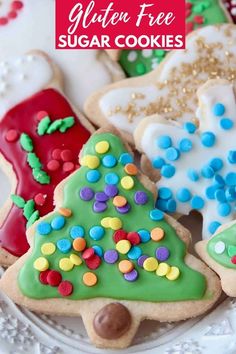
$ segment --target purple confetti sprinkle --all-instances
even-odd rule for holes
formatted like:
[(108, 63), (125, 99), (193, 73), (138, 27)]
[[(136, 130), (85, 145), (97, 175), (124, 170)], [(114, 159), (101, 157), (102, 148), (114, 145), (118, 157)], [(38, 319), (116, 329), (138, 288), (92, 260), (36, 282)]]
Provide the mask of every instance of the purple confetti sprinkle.
[(115, 250), (107, 250), (104, 254), (104, 259), (106, 263), (113, 264), (116, 262), (117, 262), (117, 261), (119, 257), (118, 252)]
[(138, 265), (141, 267), (143, 267), (143, 264), (146, 259), (149, 258), (147, 255), (143, 255), (139, 257), (138, 260)]
[(82, 200), (89, 201), (92, 199), (93, 199), (94, 195), (94, 191), (90, 188), (88, 187), (84, 187), (80, 189), (80, 197)]
[(106, 185), (104, 191), (107, 196), (111, 198), (111, 197), (115, 197), (118, 193), (118, 187), (117, 189), (116, 185), (114, 185), (108, 184), (110, 185)]
[(134, 196), (134, 200), (136, 204), (143, 205), (147, 203), (148, 199), (147, 194), (145, 192), (141, 191), (137, 191)]
[(160, 261), (166, 261), (169, 257), (170, 253), (168, 248), (166, 247), (160, 247), (156, 249), (156, 258)]
[(99, 202), (105, 202), (110, 198), (103, 192), (98, 192), (96, 193), (95, 194), (95, 200)]
[(125, 281), (126, 280), (130, 282), (136, 281), (138, 277), (138, 273), (134, 268), (131, 272), (124, 274)]
[(128, 202), (125, 206), (121, 207), (116, 207), (116, 210), (121, 214), (125, 214), (129, 212), (131, 208), (130, 204)]
[(102, 202), (95, 201), (93, 205), (93, 209), (96, 213), (100, 213), (105, 211), (107, 208), (107, 204)]

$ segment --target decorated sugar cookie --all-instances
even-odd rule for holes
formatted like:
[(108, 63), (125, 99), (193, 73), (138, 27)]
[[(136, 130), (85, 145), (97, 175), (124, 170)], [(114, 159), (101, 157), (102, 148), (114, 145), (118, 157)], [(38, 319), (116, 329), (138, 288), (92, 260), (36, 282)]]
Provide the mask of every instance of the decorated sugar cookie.
[(157, 113), (162, 114), (165, 118), (174, 120), (183, 123), (191, 120), (195, 122), (196, 120), (195, 112), (197, 108), (196, 92), (200, 85), (210, 79), (225, 78), (234, 83), (236, 75), (236, 27), (231, 24), (216, 26), (208, 26), (194, 32), (187, 37), (187, 50), (183, 51), (173, 51), (161, 64), (156, 70), (148, 74), (138, 78), (128, 79), (107, 87), (93, 94), (87, 101), (85, 107), (87, 115), (94, 123), (96, 118), (96, 124), (103, 125), (109, 122), (123, 131), (128, 139), (132, 142), (133, 136), (133, 131), (142, 120), (147, 116)]
[(204, 261), (207, 264), (218, 274), (221, 280), (222, 289), (227, 295), (232, 297), (236, 297), (236, 287), (235, 282), (236, 278), (235, 274), (236, 268), (236, 245), (235, 238), (236, 228), (235, 221), (220, 227), (210, 240), (206, 240), (198, 242), (195, 246), (196, 250), (199, 255)]
[(58, 89), (61, 79), (57, 67), (51, 63), (47, 57), (40, 52), (35, 52), (11, 59), (0, 63), (0, 160), (1, 168), (8, 176), (12, 187), (9, 199), (0, 211), (0, 264), (7, 265), (12, 263), (18, 257), (25, 253), (29, 247), (25, 234), (27, 228), (41, 216), (46, 214), (53, 209), (53, 191), (56, 185), (78, 167), (78, 156), (81, 148), (90, 136), (91, 126), (81, 115), (77, 116), (67, 100)]
[[(0, 41), (1, 45), (0, 52), (0, 61), (6, 60), (12, 57), (21, 55), (35, 49), (41, 50), (47, 53), (63, 72), (65, 83), (65, 93), (72, 103), (81, 108), (85, 99), (92, 91), (112, 82), (124, 78), (124, 74), (119, 65), (111, 60), (105, 55), (96, 50), (84, 50), (80, 51), (72, 50), (55, 50), (54, 16), (55, 0), (0, 0)], [(92, 85), (90, 81), (96, 77)]]
[[(192, 0), (186, 2), (185, 6), (186, 8), (185, 12), (186, 20), (186, 34), (203, 26), (210, 25), (231, 22), (231, 19), (221, 1), (217, 0)], [(109, 50), (107, 51), (113, 59), (118, 60), (121, 66), (127, 75), (128, 76), (133, 77), (142, 75), (154, 70), (165, 57), (168, 52), (164, 50), (156, 49), (158, 50), (147, 50), (124, 50), (115, 52)], [(233, 14), (234, 10), (229, 9)]]
[(236, 23), (236, 1), (234, 0), (223, 0), (224, 5), (228, 11), (230, 15), (231, 16), (234, 23)]
[[(199, 129), (191, 122), (187, 122), (184, 126), (168, 125), (166, 120), (158, 116), (149, 117), (141, 123), (136, 130), (135, 135), (136, 146), (148, 157), (153, 169), (157, 171), (161, 178), (158, 184), (158, 193), (157, 206), (165, 212), (181, 214), (187, 214), (192, 210), (198, 210), (203, 215), (203, 237), (207, 238), (214, 234), (219, 226), (234, 219), (236, 214), (235, 208), (236, 198), (236, 147), (235, 143), (236, 125), (236, 105), (233, 85), (223, 80), (212, 80), (205, 84), (198, 92), (199, 102), (198, 116), (201, 122)], [(144, 170), (148, 173), (151, 168), (144, 158), (142, 163)]]
[(164, 215), (162, 211), (155, 208), (155, 190), (153, 183), (139, 173), (130, 150), (121, 140), (118, 132), (107, 127), (96, 132), (85, 145), (80, 156), (81, 168), (64, 180), (55, 190), (55, 210), (35, 223), (26, 233), (32, 248), (25, 255), (6, 271), (0, 282), (0, 288), (18, 304), (22, 304), (33, 310), (48, 313), (70, 315), (81, 315), (89, 336), (96, 346), (107, 348), (121, 348), (129, 345), (137, 330), (140, 322), (146, 318), (161, 321), (175, 321), (199, 315), (211, 307), (221, 293), (218, 278), (200, 261), (188, 253), (189, 233), (173, 219)]

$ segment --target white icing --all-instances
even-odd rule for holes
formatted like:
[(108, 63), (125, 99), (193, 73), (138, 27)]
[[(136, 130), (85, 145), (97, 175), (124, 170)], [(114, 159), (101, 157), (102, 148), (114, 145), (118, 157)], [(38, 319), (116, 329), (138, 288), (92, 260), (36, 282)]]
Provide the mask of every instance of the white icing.
[[(161, 89), (155, 84), (167, 81), (171, 82), (172, 78), (172, 70), (179, 67), (185, 63), (190, 63), (196, 60), (199, 56), (199, 50), (196, 49), (196, 41), (203, 38), (207, 44), (221, 43), (221, 47), (214, 46), (214, 54), (222, 63), (222, 70), (227, 64), (224, 56), (227, 51), (233, 54), (230, 60), (230, 66), (236, 68), (236, 27), (234, 31), (231, 26), (232, 37), (227, 37), (225, 33), (229, 25), (225, 24), (218, 27), (212, 26), (204, 27), (187, 37), (187, 50), (179, 50), (173, 51), (167, 58), (167, 60), (163, 66), (161, 71), (158, 69), (150, 74), (134, 79), (130, 79), (130, 86), (127, 86), (127, 82), (121, 82), (119, 88), (109, 90), (100, 98), (99, 105), (103, 114), (108, 121), (112, 122), (115, 126), (120, 127), (127, 132), (131, 132), (138, 124), (140, 120), (145, 116), (142, 113), (137, 115), (134, 119), (131, 130), (126, 111), (127, 105), (127, 97), (131, 97), (133, 93), (138, 87), (139, 91), (145, 95), (150, 89), (152, 93), (152, 98), (147, 96), (142, 102), (141, 109), (145, 111), (146, 106), (151, 100), (154, 101), (158, 98), (168, 99), (168, 103), (177, 111), (180, 111), (177, 100), (179, 95), (167, 94), (170, 92), (165, 87)], [(191, 111), (182, 114), (181, 121), (190, 121), (194, 116), (196, 109), (195, 95), (199, 85), (195, 83), (200, 79), (204, 82), (208, 79), (207, 74), (202, 72), (193, 78), (192, 72), (187, 89), (192, 90), (192, 97), (187, 96), (187, 104)], [(181, 86), (181, 76), (180, 83), (176, 88), (178, 92), (182, 92), (184, 87)], [(118, 106), (122, 109), (117, 113), (114, 108)], [(151, 85), (147, 87), (147, 76)], [(115, 113), (110, 114), (111, 111)], [(122, 120), (122, 126), (120, 123)]]
[[(219, 172), (224, 178), (228, 172), (236, 172), (235, 164), (230, 164), (227, 159), (227, 154), (229, 150), (236, 150), (235, 138), (236, 134), (236, 104), (232, 85), (219, 83), (218, 85), (209, 87), (202, 92), (199, 98), (201, 110), (199, 110), (201, 118), (204, 123), (200, 127), (199, 131), (193, 135), (189, 134), (183, 129), (179, 127), (154, 122), (148, 125), (144, 131), (141, 141), (141, 148), (152, 162), (156, 156), (160, 156), (168, 162), (176, 167), (176, 174), (171, 178), (162, 177), (157, 185), (159, 187), (169, 187), (173, 192), (175, 197), (177, 191), (181, 188), (188, 188), (192, 194), (192, 196), (197, 195), (203, 198), (205, 202), (204, 208), (200, 210), (203, 217), (203, 237), (206, 238), (210, 236), (208, 229), (209, 224), (213, 221), (217, 221), (223, 224), (235, 219), (236, 213), (234, 212), (224, 218), (218, 214), (216, 200), (211, 200), (206, 198), (205, 193), (206, 188), (213, 184), (213, 179), (207, 179), (202, 177), (196, 182), (191, 181), (187, 176), (187, 172), (189, 168), (194, 168), (201, 176), (201, 171), (202, 167), (208, 164), (212, 158), (217, 157), (222, 159), (224, 163), (223, 167)], [(176, 161), (172, 162), (166, 160), (165, 154), (165, 150), (159, 148), (156, 142), (158, 138), (163, 135), (170, 135), (174, 147), (178, 147), (180, 139), (187, 138), (191, 140), (193, 145), (191, 152), (181, 154), (180, 158)], [(230, 130), (222, 130), (219, 125), (220, 118), (213, 115), (212, 108), (216, 102), (222, 103), (226, 109), (224, 116), (233, 120), (235, 126)], [(216, 136), (216, 144), (211, 148), (204, 147), (201, 143), (200, 136), (202, 131), (213, 131)], [(183, 203), (177, 201), (177, 212), (184, 214), (188, 214), (192, 209), (189, 202)], [(233, 211), (234, 206), (231, 205)]]
[(220, 254), (222, 254), (225, 250), (226, 247), (224, 242), (223, 241), (219, 241), (215, 244), (214, 251), (215, 249), (215, 253)]
[[(24, 6), (18, 13), (18, 17), (5, 26), (0, 26), (0, 61), (9, 59), (16, 56), (20, 56), (34, 49), (39, 49), (45, 51), (62, 70), (65, 84), (65, 93), (72, 101), (76, 105), (82, 108), (85, 100), (90, 93), (111, 82), (110, 74), (102, 62), (96, 59), (98, 52), (97, 50), (55, 50), (54, 23), (54, 0), (23, 0)], [(6, 13), (5, 8), (2, 12), (2, 6), (9, 7), (9, 0), (1, 0), (0, 17)]]
[(27, 55), (12, 59), (8, 61), (0, 62), (0, 119), (2, 119), (5, 114), (9, 109), (42, 89), (49, 83), (52, 78), (52, 71), (50, 66), (46, 60), (42, 56), (32, 55)]
[(136, 51), (133, 51), (129, 52), (129, 53), (127, 57), (128, 61), (130, 62), (134, 62), (137, 58), (137, 52)]

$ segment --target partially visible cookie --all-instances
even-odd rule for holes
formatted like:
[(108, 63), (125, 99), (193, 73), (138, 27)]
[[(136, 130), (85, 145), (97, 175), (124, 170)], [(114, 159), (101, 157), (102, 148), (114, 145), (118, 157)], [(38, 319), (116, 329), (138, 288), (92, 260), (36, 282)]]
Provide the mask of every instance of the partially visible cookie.
[(52, 210), (53, 206), (53, 191), (56, 185), (78, 167), (78, 157), (80, 150), (94, 129), (81, 113), (77, 114), (63, 94), (60, 88), (62, 81), (60, 71), (45, 54), (39, 51), (35, 51), (0, 63), (0, 165), (11, 183), (11, 194), (0, 210), (0, 265), (7, 265), (11, 264), (28, 250), (29, 246), (25, 234), (27, 228), (41, 216)]
[(158, 113), (162, 115), (169, 120), (173, 120), (182, 124), (187, 121), (191, 121), (198, 122), (195, 114), (197, 107), (197, 101), (196, 92), (200, 85), (205, 83), (208, 79), (223, 78), (235, 83), (236, 73), (236, 26), (229, 23), (217, 26), (208, 26), (195, 31), (188, 36), (186, 41), (187, 49), (172, 51), (153, 72), (137, 78), (127, 79), (115, 84), (106, 87), (92, 95), (87, 100), (85, 106), (86, 113), (90, 120), (100, 126), (104, 126), (109, 122), (122, 131), (130, 142), (133, 143), (133, 133), (138, 124), (148, 116)]
[(236, 4), (235, 0), (223, 0), (224, 5), (232, 18), (233, 22), (236, 23)]
[(178, 321), (202, 314), (212, 307), (221, 294), (221, 290), (218, 278), (204, 263), (188, 253), (187, 249), (190, 241), (190, 234), (185, 228), (172, 218), (165, 215), (154, 206), (156, 194), (155, 185), (137, 170), (131, 150), (114, 128), (107, 127), (97, 131), (84, 146), (80, 156), (81, 167), (57, 186), (54, 197), (55, 203), (55, 210), (39, 220), (27, 231), (28, 240), (31, 246), (29, 251), (4, 273), (0, 281), (0, 288), (15, 302), (38, 312), (74, 316), (81, 315), (90, 338), (96, 346), (104, 348), (121, 348), (129, 346), (141, 321), (145, 319), (151, 319), (159, 321)]

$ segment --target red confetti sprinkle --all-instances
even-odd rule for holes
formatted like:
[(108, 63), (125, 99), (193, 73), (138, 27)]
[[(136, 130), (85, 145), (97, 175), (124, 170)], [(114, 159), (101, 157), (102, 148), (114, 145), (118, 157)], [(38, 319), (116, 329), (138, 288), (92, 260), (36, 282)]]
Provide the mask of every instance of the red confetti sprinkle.
[(191, 14), (191, 10), (190, 9), (186, 9), (185, 12), (185, 17), (188, 18)]
[(231, 262), (234, 264), (236, 264), (236, 256), (234, 256), (231, 258)]
[(48, 270), (41, 272), (40, 271), (39, 278), (40, 282), (45, 285), (48, 285), (48, 281), (47, 278), (49, 272), (50, 272), (49, 268)]
[(82, 257), (82, 258), (86, 260), (94, 256), (95, 252), (93, 248), (88, 248), (83, 252)]
[(192, 3), (188, 2), (186, 2), (185, 7), (187, 9), (191, 9), (192, 7)]
[(56, 160), (60, 160), (61, 156), (61, 149), (57, 148), (58, 149), (54, 149), (52, 152), (52, 158)]
[(71, 161), (73, 159), (73, 155), (71, 150), (67, 149), (65, 151), (64, 149), (61, 153), (61, 159), (65, 162)]
[(49, 171), (55, 171), (59, 169), (60, 165), (60, 163), (56, 160), (52, 160), (47, 163), (47, 167)]
[(98, 269), (97, 268), (100, 266), (101, 262), (101, 258), (97, 255), (95, 255), (90, 258), (85, 260), (85, 262), (88, 268), (92, 270)]
[(204, 17), (202, 16), (195, 16), (194, 18), (194, 22), (198, 24), (203, 24), (204, 22)]
[(186, 32), (187, 34), (192, 31), (193, 31), (194, 27), (194, 26), (193, 22), (189, 22), (187, 23), (186, 24)]
[(48, 113), (45, 111), (39, 111), (37, 114), (37, 120), (40, 121), (47, 116), (48, 116)]
[(43, 206), (45, 202), (47, 196), (42, 194), (43, 193), (37, 193), (39, 194), (35, 195), (34, 200), (36, 204), (36, 205), (41, 206)]
[(5, 136), (6, 141), (10, 142), (14, 142), (18, 139), (19, 135), (17, 131), (15, 129), (12, 129), (8, 130)]
[(73, 286), (71, 282), (67, 281), (62, 281), (58, 287), (58, 292), (63, 296), (67, 296), (71, 295), (71, 294), (73, 291)]
[(121, 229), (116, 231), (115, 232), (113, 235), (113, 239), (115, 243), (117, 243), (121, 240), (123, 240), (127, 239), (127, 232), (124, 230)]
[(49, 285), (54, 286), (54, 287), (59, 285), (60, 284), (62, 280), (62, 276), (61, 275), (58, 271), (52, 270), (48, 272), (47, 277), (47, 281)]
[(137, 245), (139, 244), (141, 240), (139, 234), (135, 232), (130, 232), (129, 234), (128, 232), (127, 239), (128, 240), (130, 241), (132, 245)]
[(11, 7), (13, 10), (18, 10), (22, 9), (24, 5), (23, 6), (23, 2), (18, 0), (16, 0), (12, 2)]
[(8, 18), (11, 19), (15, 19), (17, 16), (17, 12), (15, 11), (10, 11), (8, 14)]
[(6, 25), (8, 22), (8, 18), (4, 17), (0, 17), (0, 25)]
[(70, 172), (74, 170), (75, 168), (75, 167), (74, 163), (70, 162), (65, 162), (63, 165), (63, 171), (66, 172)]

